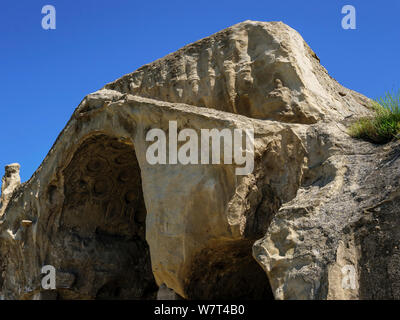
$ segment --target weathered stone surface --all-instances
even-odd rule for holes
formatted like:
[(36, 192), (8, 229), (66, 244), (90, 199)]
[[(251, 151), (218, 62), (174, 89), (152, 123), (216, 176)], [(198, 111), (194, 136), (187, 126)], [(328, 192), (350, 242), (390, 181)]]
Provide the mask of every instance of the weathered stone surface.
[[(399, 147), (396, 143), (381, 147), (354, 140), (347, 135), (346, 128), (350, 120), (369, 113), (367, 98), (341, 86), (327, 74), (315, 55), (296, 31), (283, 24), (246, 21), (187, 46), (120, 79), (85, 97), (32, 178), (7, 196), (8, 204), (0, 221), (0, 299), (143, 299), (168, 298), (207, 299), (219, 298), (268, 299), (340, 299), (395, 298), (400, 296), (398, 215)], [(254, 171), (246, 176), (235, 175), (236, 164), (200, 165), (165, 164), (150, 165), (146, 159), (147, 142), (145, 138), (150, 129), (169, 130), (169, 121), (177, 121), (178, 129), (191, 128), (198, 133), (203, 129), (254, 129)], [(59, 286), (47, 294), (40, 287), (41, 267), (48, 264), (56, 267)], [(343, 270), (355, 270), (355, 286), (350, 288), (343, 285)]]
[[(254, 256), (266, 270), (274, 290), (275, 298), (282, 299), (398, 299), (399, 295), (398, 259), (399, 237), (398, 203), (399, 173), (399, 143), (392, 143), (385, 147), (377, 147), (364, 142), (350, 141), (336, 149), (329, 141), (334, 135), (321, 128), (318, 135), (328, 144), (325, 155), (326, 160), (311, 169), (320, 174), (314, 174), (299, 189), (295, 198), (283, 205), (275, 216), (264, 238), (256, 242), (253, 248)], [(346, 267), (354, 267), (355, 284), (352, 288), (342, 288)], [(348, 138), (342, 133), (343, 144)], [(336, 136), (341, 136), (337, 131)]]
[[(235, 176), (235, 165), (149, 165), (144, 157), (149, 143), (145, 141), (145, 133), (152, 127), (168, 130), (169, 120), (178, 120), (179, 126), (188, 126), (198, 131), (205, 128), (238, 128), (253, 127), (256, 133), (255, 154), (261, 160), (268, 142), (273, 141), (276, 149), (267, 156), (277, 162), (293, 154), (282, 153), (281, 144), (274, 136), (279, 135), (297, 142), (295, 133), (285, 124), (256, 120), (215, 110), (157, 101), (107, 90), (103, 90), (87, 97), (78, 108), (41, 166), (32, 178), (14, 195), (12, 204), (4, 215), (1, 227), (2, 252), (6, 252), (5, 274), (13, 274), (13, 278), (4, 276), (2, 291), (7, 298), (29, 295), (37, 289), (41, 265), (50, 264), (62, 272), (69, 271), (77, 276), (73, 288), (60, 290), (59, 298), (109, 298), (113, 286), (120, 288), (126, 279), (132, 279), (127, 285), (141, 288), (133, 292), (123, 293), (123, 297), (144, 298), (150, 289), (154, 298), (157, 290), (153, 277), (159, 285), (164, 283), (182, 297), (187, 297), (187, 288), (191, 286), (191, 275), (200, 272), (194, 259), (202, 252), (217, 245), (220, 250), (247, 248), (241, 260), (259, 271), (258, 276), (263, 278), (262, 285), (269, 289), (268, 280), (251, 256), (251, 240), (265, 232), (265, 219), (258, 220), (255, 205), (262, 200), (261, 188), (267, 187), (263, 177), (259, 182), (254, 176)], [(276, 206), (273, 198), (265, 201), (265, 214)], [(27, 229), (22, 226), (22, 220), (32, 220), (32, 226)], [(13, 265), (22, 258), (23, 265)], [(97, 107), (88, 108), (94, 101)]]
[(367, 112), (365, 107), (368, 101), (365, 97), (338, 84), (319, 63), (319, 59), (295, 30), (280, 22), (267, 22), (245, 21), (185, 47), (161, 59), (140, 68), (136, 71), (108, 84), (105, 88), (165, 101), (186, 103), (192, 105), (216, 109), (243, 115), (254, 118), (296, 123), (314, 123), (322, 119), (341, 119), (356, 114), (360, 116)]
[(19, 175), (20, 165), (17, 163), (16, 163), (5, 166), (5, 174), (2, 179), (1, 195), (0, 200), (0, 218), (4, 212), (11, 197), (16, 188), (21, 184), (21, 180)]

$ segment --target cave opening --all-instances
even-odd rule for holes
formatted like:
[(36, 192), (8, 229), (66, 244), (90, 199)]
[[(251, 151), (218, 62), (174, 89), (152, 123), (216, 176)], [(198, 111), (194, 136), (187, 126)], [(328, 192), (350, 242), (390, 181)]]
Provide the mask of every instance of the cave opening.
[[(140, 170), (133, 145), (129, 142), (105, 135), (99, 134), (85, 139), (78, 147), (67, 167), (63, 170), (64, 184), (64, 197), (56, 235), (51, 239), (53, 248), (47, 260), (67, 279), (57, 287), (57, 299), (157, 299), (158, 288), (152, 272), (149, 248), (145, 236), (146, 209), (143, 196)], [(227, 300), (243, 299), (248, 300), (273, 300), (273, 294), (266, 274), (251, 255), (253, 240), (219, 242), (204, 249), (195, 257), (185, 288), (186, 298), (190, 300), (197, 299), (210, 300), (214, 299)], [(50, 186), (49, 193), (49, 202), (57, 202), (57, 189)]]
[(239, 241), (233, 241), (219, 242), (204, 249), (196, 256), (192, 264), (192, 268), (186, 284), (186, 294), (188, 299), (195, 300), (273, 300), (274, 296), (267, 275), (255, 260), (252, 255), (252, 246), (255, 241), (247, 240), (241, 240)]
[(62, 272), (73, 275), (74, 283), (58, 290), (58, 299), (155, 299), (158, 289), (151, 268), (149, 248), (145, 238), (145, 228), (146, 210), (143, 197), (140, 170), (134, 149), (132, 144), (106, 135), (97, 135), (88, 138), (79, 146), (71, 161), (64, 170), (64, 200), (57, 237), (52, 241), (55, 248), (52, 259)]

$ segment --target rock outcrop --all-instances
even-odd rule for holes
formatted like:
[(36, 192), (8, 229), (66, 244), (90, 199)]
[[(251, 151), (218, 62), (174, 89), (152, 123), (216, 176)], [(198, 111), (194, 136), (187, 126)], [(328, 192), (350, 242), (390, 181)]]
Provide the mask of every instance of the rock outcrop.
[(16, 163), (5, 166), (5, 174), (2, 180), (1, 194), (0, 199), (0, 217), (2, 216), (12, 195), (15, 190), (21, 183), (20, 174), (19, 176), (20, 165), (17, 163)]
[(106, 89), (174, 103), (178, 102), (200, 107), (212, 108), (253, 118), (283, 122), (311, 124), (323, 120), (340, 120), (355, 114), (361, 116), (366, 114), (367, 99), (361, 95), (345, 88), (332, 79), (321, 65), (317, 56), (309, 47), (298, 33), (283, 23), (275, 22), (270, 23), (247, 21), (226, 29), (211, 36), (186, 46), (178, 51), (145, 66), (105, 86)]
[[(232, 298), (255, 299), (340, 299), (395, 298), (400, 297), (399, 256), (398, 186), (399, 146), (395, 143), (382, 147), (351, 139), (346, 132), (349, 121), (370, 114), (369, 99), (338, 84), (319, 63), (319, 59), (297, 32), (284, 24), (246, 21), (183, 48), (111, 83), (84, 98), (39, 168), (29, 181), (15, 189), (0, 220), (0, 297), (4, 299), (43, 299), (50, 296), (41, 286), (41, 267), (50, 264), (57, 269), (57, 286), (50, 297), (62, 299), (153, 299), (157, 297), (195, 299)], [(237, 163), (203, 164), (150, 164), (145, 154), (151, 142), (145, 140), (150, 129), (159, 129), (169, 133), (169, 121), (176, 121), (179, 130), (188, 128), (199, 134), (204, 129), (254, 130), (254, 170), (246, 175), (236, 175)]]

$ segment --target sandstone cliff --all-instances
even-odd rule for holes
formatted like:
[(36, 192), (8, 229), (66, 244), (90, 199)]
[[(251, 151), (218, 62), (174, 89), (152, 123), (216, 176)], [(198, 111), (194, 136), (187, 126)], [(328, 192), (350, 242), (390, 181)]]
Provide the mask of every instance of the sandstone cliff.
[[(175, 294), (187, 299), (239, 298), (256, 299), (341, 299), (400, 298), (398, 190), (399, 178), (399, 145), (394, 143), (381, 147), (352, 139), (347, 135), (347, 125), (352, 119), (370, 114), (369, 99), (338, 84), (319, 63), (319, 59), (296, 31), (282, 23), (246, 21), (189, 45), (109, 84), (83, 99), (41, 165), (29, 181), (20, 186), (16, 166), (12, 166), (14, 179), (4, 178), (0, 224), (0, 297), (4, 299), (36, 299), (40, 298), (79, 299), (125, 298), (146, 299), (156, 298), (159, 286), (171, 288)], [(235, 164), (201, 165), (166, 164), (150, 165), (146, 159), (146, 133), (154, 127), (168, 131), (170, 121), (176, 121), (179, 128), (204, 129), (254, 129), (254, 171), (246, 176), (235, 175)], [(57, 270), (57, 289), (49, 292), (41, 288), (41, 267), (52, 264)], [(352, 273), (354, 284), (344, 285), (347, 270)]]

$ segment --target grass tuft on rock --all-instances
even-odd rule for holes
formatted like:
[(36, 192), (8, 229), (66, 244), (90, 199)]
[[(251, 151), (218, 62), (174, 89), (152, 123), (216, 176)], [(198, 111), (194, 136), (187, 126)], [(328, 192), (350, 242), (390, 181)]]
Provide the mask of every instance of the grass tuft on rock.
[(388, 92), (382, 97), (373, 101), (372, 106), (375, 112), (374, 116), (360, 119), (351, 125), (349, 129), (349, 133), (352, 137), (361, 139), (380, 144), (386, 143), (394, 139), (400, 139), (400, 90), (397, 92)]

